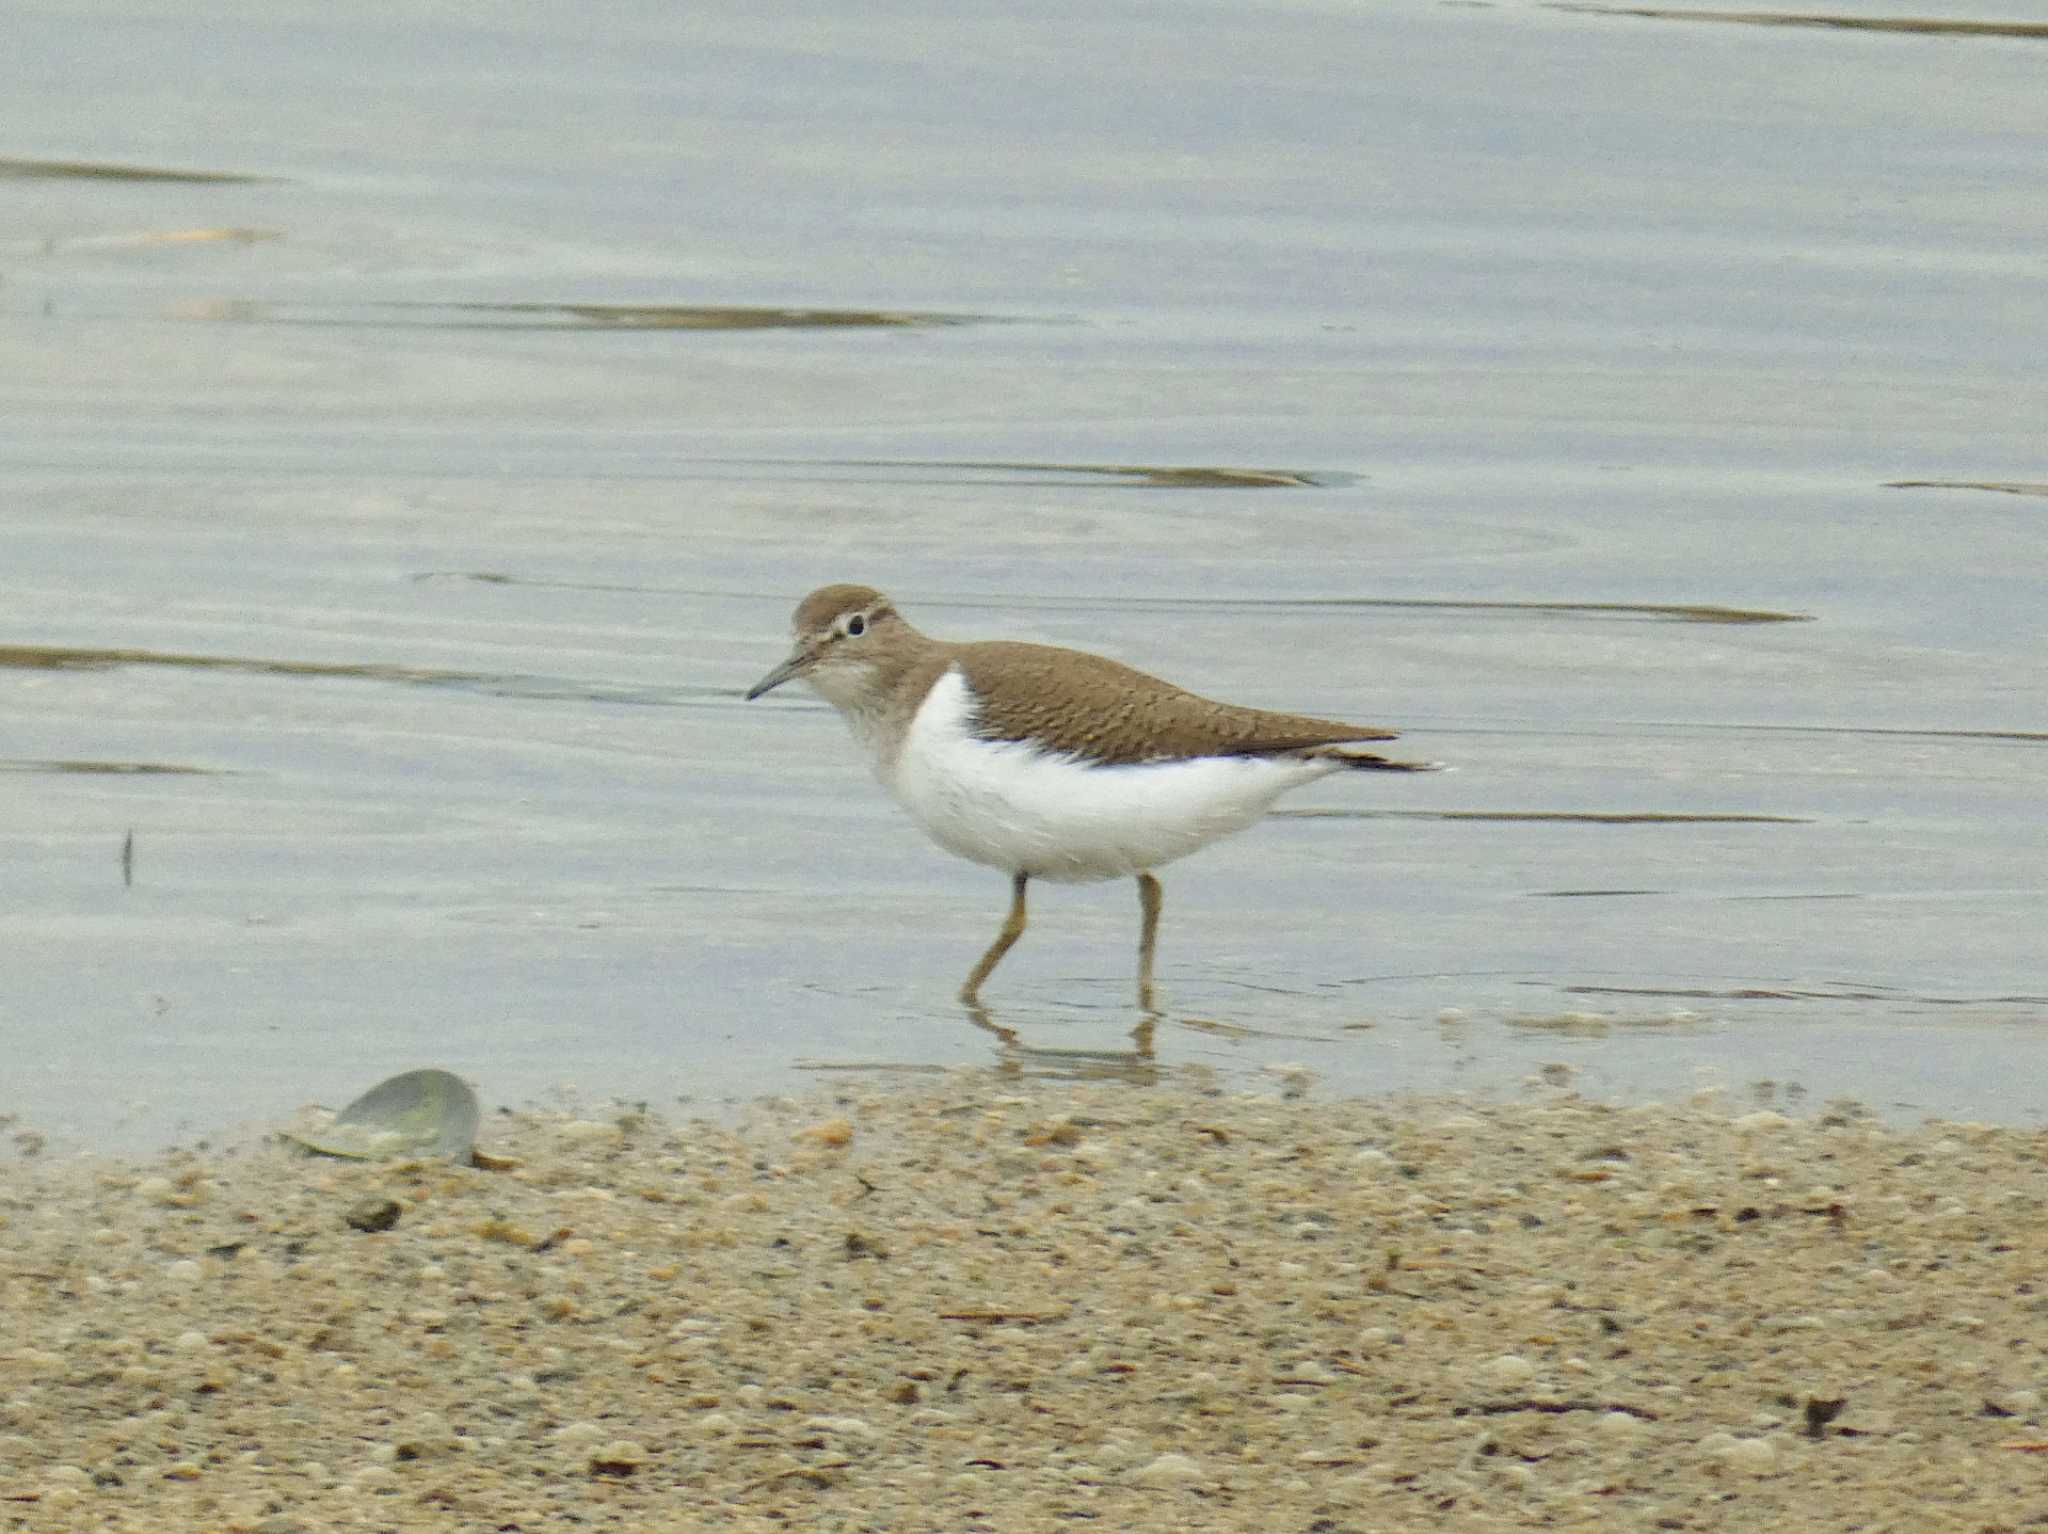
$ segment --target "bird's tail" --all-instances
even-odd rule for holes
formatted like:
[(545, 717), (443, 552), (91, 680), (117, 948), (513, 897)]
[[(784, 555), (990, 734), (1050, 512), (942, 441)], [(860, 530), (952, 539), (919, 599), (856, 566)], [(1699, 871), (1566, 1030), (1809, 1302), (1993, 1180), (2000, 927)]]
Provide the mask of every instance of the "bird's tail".
[(1397, 760), (1367, 752), (1343, 748), (1332, 748), (1319, 754), (1341, 763), (1348, 768), (1362, 770), (1412, 772), (1423, 772), (1443, 770), (1445, 765), (1437, 762)]

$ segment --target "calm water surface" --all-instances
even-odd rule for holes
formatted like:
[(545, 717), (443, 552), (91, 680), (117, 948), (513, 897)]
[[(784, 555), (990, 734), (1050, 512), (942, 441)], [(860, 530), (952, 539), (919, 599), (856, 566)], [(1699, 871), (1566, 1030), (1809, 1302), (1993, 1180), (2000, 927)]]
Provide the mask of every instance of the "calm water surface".
[[(1884, 1110), (2038, 1122), (2048, 1053), (2048, 498), (2048, 137), (2040, 107), (2048, 38), (1957, 6), (1851, 4), (1840, 27), (1742, 25), (1533, 5), (1101, 5), (1023, 17), (939, 7), (612, 6), (602, 18), (481, 19), (460, 8), (107, 5), (19, 11), (16, 86), (0, 96), (0, 1026), (8, 1045), (0, 1105), (58, 1141), (146, 1145), (349, 1095), (397, 1069), (442, 1064), (501, 1104), (552, 1092), (698, 1102), (996, 1059), (1027, 1072), (1321, 1082), (1319, 1089), (1562, 1087), (1626, 1098), (1716, 1086), (1783, 1106), (1852, 1096)], [(951, 995), (1002, 916), (1005, 880), (929, 848), (866, 776), (831, 711), (794, 691), (747, 706), (737, 694), (782, 655), (794, 600), (841, 578), (881, 584), (930, 632), (1084, 644), (1232, 700), (1390, 723), (1450, 774), (1318, 784), (1259, 829), (1169, 870), (1154, 1053), (1134, 1052), (1130, 886), (1046, 887), (976, 1026)]]

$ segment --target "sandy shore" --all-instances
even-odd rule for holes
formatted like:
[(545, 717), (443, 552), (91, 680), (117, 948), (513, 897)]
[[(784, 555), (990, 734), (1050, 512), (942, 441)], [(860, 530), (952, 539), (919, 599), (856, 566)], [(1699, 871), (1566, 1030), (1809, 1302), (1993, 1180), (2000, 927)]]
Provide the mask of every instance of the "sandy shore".
[(1558, 1096), (1502, 1105), (1313, 1102), (1174, 1086), (1076, 1088), (965, 1072), (890, 1089), (761, 1107), (737, 1128), (642, 1117), (494, 1116), (484, 1134), (500, 1169), (309, 1160), (275, 1145), (126, 1162), (0, 1165), (0, 1528), (101, 1530), (982, 1529), (1785, 1528), (2020, 1529), (2048, 1507), (2048, 1133), (1946, 1124), (1904, 1133), (1842, 1111), (1802, 1120), (1708, 1104), (1615, 1109)]

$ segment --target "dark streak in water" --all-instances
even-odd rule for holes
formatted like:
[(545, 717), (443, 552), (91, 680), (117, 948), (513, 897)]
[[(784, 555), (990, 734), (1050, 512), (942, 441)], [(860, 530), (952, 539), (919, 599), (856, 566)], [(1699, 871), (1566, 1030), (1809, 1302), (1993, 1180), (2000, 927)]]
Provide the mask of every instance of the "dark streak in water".
[(2020, 995), (1968, 997), (1916, 996), (1892, 988), (1837, 987), (1813, 989), (1784, 987), (1743, 987), (1725, 990), (1702, 988), (1667, 988), (1578, 985), (1561, 988), (1569, 995), (1610, 995), (1699, 1000), (1740, 1000), (1905, 1001), (1936, 1006), (2029, 1005), (2048, 1004), (2048, 997)]
[(1530, 892), (1538, 898), (1595, 898), (1661, 896), (1670, 892), (1651, 889), (1586, 889), (1582, 890), (1559, 890)]
[(1885, 488), (1960, 489), (1990, 491), (2016, 495), (2048, 497), (2048, 482), (1979, 481), (1961, 480), (1902, 480), (1883, 483)]
[(1123, 597), (1097, 600), (1052, 598), (941, 600), (932, 605), (1055, 610), (1114, 610), (1123, 608), (1196, 609), (1258, 612), (1371, 610), (1503, 614), (1541, 613), (1574, 616), (1642, 618), (1670, 621), (1736, 625), (1815, 621), (1812, 615), (1709, 605), (1547, 600), (1490, 600), (1348, 597), (1278, 598), (1187, 597)]
[(276, 675), (340, 677), (419, 683), (474, 683), (497, 679), (485, 675), (376, 664), (287, 661), (140, 650), (0, 645), (0, 668), (59, 670), (100, 670), (128, 666), (152, 666)]
[(245, 323), (320, 326), (394, 326), (447, 329), (591, 331), (732, 331), (778, 329), (929, 329), (1004, 322), (997, 316), (929, 312), (844, 309), (808, 309), (735, 306), (637, 305), (524, 302), (422, 303), (398, 302), (327, 306), (239, 300), (207, 306), (189, 317)]
[(1625, 602), (1531, 601), (1478, 601), (1443, 599), (1325, 598), (1273, 601), (1253, 601), (1243, 605), (1265, 607), (1367, 607), (1383, 609), (1450, 610), (1465, 612), (1550, 613), (1577, 615), (1641, 617), (1688, 622), (1737, 625), (1816, 621), (1812, 615), (1701, 604), (1662, 604)]
[(277, 178), (238, 173), (191, 171), (79, 161), (0, 158), (0, 178), (39, 179), (77, 179), (106, 181), (199, 184), (243, 184), (270, 181)]
[[(1073, 598), (1023, 597), (922, 598), (920, 606), (983, 610), (1102, 612), (1135, 609), (1265, 612), (1349, 611), (1362, 609), (1433, 612), (1536, 613), (1599, 617), (1612, 616), (1717, 624), (1758, 624), (1815, 621), (1812, 615), (1706, 605), (1551, 601), (1502, 601), (1350, 597), (1298, 598), (1158, 597)], [(593, 583), (520, 576), (500, 571), (426, 571), (413, 574), (415, 581), (466, 581), (475, 583), (735, 600), (782, 601), (785, 593), (730, 593), (623, 583)]]
[(0, 646), (0, 669), (106, 670), (135, 665), (258, 675), (364, 680), (472, 691), (486, 695), (537, 701), (567, 701), (647, 706), (675, 706), (685, 698), (726, 700), (727, 689), (629, 686), (536, 676), (481, 673), (382, 664), (309, 662), (120, 649)]
[(414, 572), (408, 579), (421, 583), (464, 583), (552, 590), (633, 593), (662, 597), (685, 596), (716, 597), (717, 593), (653, 586), (638, 583), (588, 582), (522, 576), (500, 571), (442, 571)]
[[(819, 470), (864, 471), (848, 478), (853, 483), (963, 484), (991, 487), (1029, 486), (1036, 487), (1218, 489), (1341, 488), (1357, 484), (1362, 476), (1346, 471), (1223, 465), (1166, 465), (947, 460), (720, 458), (695, 459), (692, 465), (779, 471), (786, 476), (800, 476), (805, 483), (827, 482)], [(890, 478), (878, 479), (873, 471), (888, 471)]]
[(1547, 8), (1583, 14), (1786, 27), (1799, 27), (1946, 36), (2048, 39), (2048, 23), (1976, 21), (1928, 17), (1865, 17), (1837, 14), (1754, 11), (1694, 10), (1657, 7), (1625, 7), (1559, 2)]
[[(1270, 818), (1331, 819), (1415, 819), (1492, 822), (1551, 822), (1609, 825), (1668, 824), (1812, 824), (1807, 818), (1761, 814), (1729, 813), (1515, 811), (1343, 809), (1333, 808), (1280, 808), (1269, 812)], [(1613, 893), (1657, 893), (1652, 891), (1627, 891)]]
[(0, 759), (0, 772), (12, 772), (99, 775), (218, 775), (221, 770), (176, 764), (54, 759)]
[(824, 460), (824, 466), (837, 467), (1015, 473), (1058, 480), (1071, 477), (1133, 481), (1147, 488), (1256, 489), (1330, 487), (1355, 483), (1357, 476), (1323, 471), (1226, 466), (1083, 464), (986, 461), (848, 460), (838, 463)]

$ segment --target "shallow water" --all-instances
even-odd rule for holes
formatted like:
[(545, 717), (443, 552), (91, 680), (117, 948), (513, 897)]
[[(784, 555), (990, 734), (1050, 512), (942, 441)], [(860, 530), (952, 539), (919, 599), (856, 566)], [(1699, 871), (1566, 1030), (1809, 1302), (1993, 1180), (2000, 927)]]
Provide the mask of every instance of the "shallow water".
[[(1857, 27), (1715, 26), (1559, 7), (1109, 6), (1036, 22), (936, 8), (614, 8), (600, 37), (440, 12), (254, 7), (220, 25), (137, 3), (21, 20), (25, 86), (1, 98), (0, 839), (8, 904), (1, 1104), (53, 1136), (148, 1144), (440, 1064), (502, 1103), (554, 1089), (697, 1101), (992, 1058), (1056, 1074), (1304, 1067), (1331, 1089), (1516, 1084), (1549, 1065), (1602, 1094), (1731, 1089), (2033, 1122), (2048, 1033), (2048, 605), (2041, 600), (2045, 177), (2036, 38)], [(749, 706), (737, 694), (783, 654), (788, 608), (814, 584), (880, 583), (929, 631), (1087, 645), (1229, 699), (1388, 724), (1452, 773), (1318, 784), (1262, 828), (1167, 871), (1155, 1053), (1132, 1054), (1130, 888), (1047, 889), (974, 1020), (950, 998), (1002, 915), (1005, 881), (926, 847), (865, 776), (829, 709), (790, 690)], [(1851, 19), (1971, 18), (1960, 9), (1861, 5)]]

